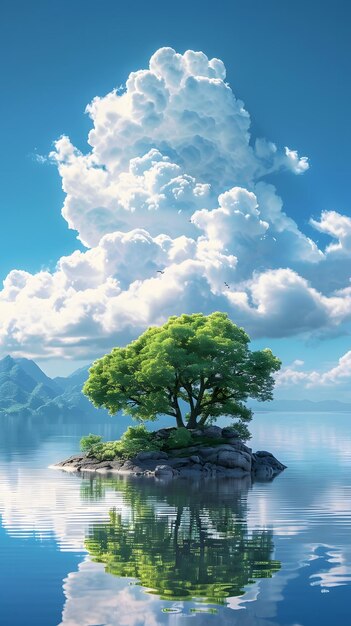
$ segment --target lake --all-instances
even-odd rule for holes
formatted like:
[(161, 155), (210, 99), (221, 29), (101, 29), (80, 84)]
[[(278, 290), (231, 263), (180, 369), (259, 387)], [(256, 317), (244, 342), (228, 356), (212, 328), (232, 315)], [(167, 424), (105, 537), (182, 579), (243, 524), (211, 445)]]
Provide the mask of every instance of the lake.
[(190, 623), (194, 626), (320, 626), (350, 622), (351, 566), (351, 414), (256, 414), (252, 424), (252, 448), (270, 450), (289, 468), (272, 481), (251, 484), (249, 480), (212, 480), (195, 483), (180, 480), (165, 484), (154, 480), (70, 474), (47, 467), (76, 452), (80, 437), (88, 432), (103, 434), (106, 439), (119, 436), (117, 420), (98, 424), (76, 424), (59, 421), (0, 418), (0, 623), (6, 626), (183, 626)]

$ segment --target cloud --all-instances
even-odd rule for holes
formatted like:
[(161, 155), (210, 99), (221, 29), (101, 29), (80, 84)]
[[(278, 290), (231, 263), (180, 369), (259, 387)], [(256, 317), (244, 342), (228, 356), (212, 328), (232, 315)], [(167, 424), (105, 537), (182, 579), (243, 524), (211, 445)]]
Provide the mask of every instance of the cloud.
[[(83, 155), (65, 135), (58, 139), (50, 156), (61, 176), (65, 198), (62, 215), (87, 248), (59, 259), (55, 271), (34, 274), (15, 268), (6, 278), (0, 296), (0, 350), (18, 355), (55, 357), (94, 358), (116, 344), (128, 341), (149, 325), (164, 322), (169, 315), (187, 312), (223, 310), (229, 313), (233, 321), (246, 327), (253, 337), (265, 336), (280, 337), (313, 332), (332, 333), (351, 318), (350, 272), (343, 259), (338, 261), (338, 272), (334, 271), (334, 257), (329, 246), (323, 253), (283, 210), (283, 203), (274, 186), (263, 179), (281, 168), (300, 175), (308, 169), (308, 159), (289, 148), (280, 149), (271, 141), (250, 136), (250, 116), (227, 82), (225, 68), (220, 59), (209, 59), (201, 52), (187, 51), (182, 55), (169, 48), (161, 48), (151, 57), (149, 68), (130, 73), (125, 87), (96, 98), (86, 107), (93, 125), (88, 137), (89, 150)], [(338, 246), (347, 251), (349, 217), (323, 213), (320, 222), (311, 221), (313, 226), (338, 238)], [(321, 281), (321, 266), (328, 281)]]
[(306, 157), (300, 158), (296, 152), (287, 148), (280, 150), (271, 142), (259, 138), (253, 147), (250, 142), (250, 118), (241, 101), (237, 99), (225, 79), (225, 69), (221, 60), (208, 58), (201, 52), (186, 51), (182, 56), (170, 48), (161, 48), (151, 57), (149, 69), (130, 73), (123, 93), (115, 90), (103, 97), (96, 97), (86, 109), (93, 123), (88, 140), (92, 150), (84, 155), (72, 145), (68, 137), (64, 136), (57, 141), (51, 156), (57, 163), (66, 195), (63, 214), (70, 227), (78, 231), (79, 237), (87, 246), (96, 245), (102, 235), (118, 230), (140, 227), (148, 229), (153, 235), (162, 232), (175, 236), (187, 232), (187, 219), (197, 208), (214, 207), (218, 195), (225, 189), (235, 186), (250, 186), (264, 175), (284, 168), (299, 174), (309, 168)]
[(323, 211), (320, 220), (311, 219), (310, 222), (312, 226), (322, 233), (324, 233), (337, 240), (337, 242), (330, 243), (326, 248), (325, 252), (327, 255), (344, 256), (351, 256), (351, 218), (334, 211)]
[(316, 370), (308, 371), (298, 369), (303, 365), (303, 361), (296, 361), (290, 366), (284, 368), (277, 374), (277, 385), (284, 386), (303, 385), (308, 388), (315, 387), (325, 387), (345, 384), (349, 385), (351, 381), (351, 351), (348, 351), (340, 358), (335, 366), (325, 372)]

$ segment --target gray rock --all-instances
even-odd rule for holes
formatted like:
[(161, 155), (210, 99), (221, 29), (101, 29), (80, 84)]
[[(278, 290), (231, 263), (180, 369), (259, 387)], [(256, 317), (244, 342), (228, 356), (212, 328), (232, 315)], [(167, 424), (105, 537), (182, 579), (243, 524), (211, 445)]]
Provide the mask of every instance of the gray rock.
[(204, 428), (203, 435), (207, 437), (216, 438), (220, 438), (222, 435), (222, 430), (220, 427), (216, 426), (210, 426), (206, 428)]
[(88, 459), (90, 458), (85, 458), (80, 462), (76, 463), (76, 466), (78, 470), (84, 470), (84, 468), (91, 467), (96, 467), (98, 466), (100, 462), (98, 459), (94, 458)]
[[(185, 450), (184, 448), (179, 448), (181, 449), (174, 449), (169, 451), (168, 455), (170, 458), (174, 457), (178, 457), (184, 454)], [(187, 455), (190, 456), (193, 454), (198, 454), (198, 453), (201, 448), (197, 445), (193, 445), (195, 446), (189, 446), (186, 450)]]
[(226, 427), (222, 429), (222, 437), (225, 438), (231, 439), (232, 438), (238, 440), (240, 440), (239, 437), (235, 431), (236, 430), (231, 427)]
[(202, 473), (202, 466), (198, 464), (199, 465), (194, 465), (186, 467), (183, 467), (179, 469), (179, 477), (182, 478), (186, 478), (201, 477)]
[(211, 462), (227, 468), (240, 468), (246, 472), (251, 472), (251, 457), (245, 453), (233, 449), (229, 450), (225, 450), (221, 449), (214, 455), (208, 459)]
[(172, 432), (176, 430), (176, 428), (175, 427), (172, 427), (168, 428), (164, 428), (157, 431), (156, 438), (159, 439), (164, 440), (168, 439), (168, 438)]
[(204, 433), (203, 429), (193, 429), (195, 430), (191, 430), (191, 432), (192, 436), (196, 438), (197, 437), (201, 437), (205, 434)]
[(257, 472), (260, 466), (268, 466), (272, 468), (274, 474), (276, 474), (285, 469), (286, 469), (286, 466), (280, 462), (274, 456), (274, 455), (269, 452), (265, 451), (258, 451), (252, 455), (252, 463), (253, 471)]
[(193, 463), (201, 464), (201, 460), (199, 456), (197, 455), (193, 455), (188, 459)]
[(56, 464), (57, 467), (63, 467), (67, 465), (74, 464), (81, 462), (84, 458), (86, 458), (84, 454), (80, 454), (78, 455), (74, 455), (63, 461)]
[(118, 460), (114, 459), (116, 460), (110, 461), (110, 465), (112, 469), (120, 469), (122, 467), (123, 463), (123, 461), (122, 460)]
[(202, 458), (206, 459), (215, 453), (217, 449), (216, 447), (208, 447), (204, 448), (198, 448), (197, 450), (197, 454), (201, 456)]
[(180, 458), (175, 457), (177, 458), (168, 459), (167, 464), (171, 466), (172, 467), (178, 468), (182, 466), (185, 466), (189, 464), (189, 458), (179, 457)]
[(224, 467), (218, 467), (216, 475), (220, 477), (237, 478), (242, 478), (245, 476), (250, 476), (251, 474), (252, 473), (246, 471), (241, 468), (237, 467), (232, 468)]
[(234, 447), (238, 450), (244, 451), (250, 454), (252, 453), (252, 449), (244, 444), (241, 440), (235, 439), (229, 439), (228, 438), (227, 443)]
[(104, 461), (100, 462), (96, 465), (94, 466), (98, 469), (103, 468), (111, 468), (112, 461)]
[(168, 458), (168, 454), (164, 452), (160, 451), (144, 451), (146, 452), (141, 452), (136, 455), (135, 458), (136, 461), (157, 460), (163, 459), (167, 459)]
[(254, 472), (254, 476), (259, 479), (264, 480), (269, 480), (273, 477), (275, 473), (273, 469), (270, 465), (264, 464), (260, 464), (259, 466), (255, 468)]
[(157, 465), (154, 473), (156, 477), (163, 478), (172, 478), (176, 473), (174, 469), (168, 465)]

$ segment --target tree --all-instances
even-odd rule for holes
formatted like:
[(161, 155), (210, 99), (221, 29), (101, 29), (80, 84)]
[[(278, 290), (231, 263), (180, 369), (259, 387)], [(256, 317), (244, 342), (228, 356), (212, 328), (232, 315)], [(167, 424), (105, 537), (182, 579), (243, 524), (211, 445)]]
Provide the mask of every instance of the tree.
[(279, 370), (281, 363), (269, 349), (251, 352), (248, 347), (250, 339), (244, 330), (235, 325), (225, 313), (217, 312), (206, 316), (200, 313), (190, 315), (172, 316), (162, 327), (151, 327), (138, 338), (125, 347), (114, 348), (111, 353), (96, 361), (91, 368), (89, 377), (82, 390), (97, 407), (106, 407), (112, 415), (121, 410), (139, 421), (156, 420), (159, 415), (166, 414), (175, 418), (177, 427), (197, 428), (212, 422), (222, 415), (237, 418), (242, 425), (252, 419), (252, 413), (244, 404), (249, 397), (262, 401), (271, 400), (274, 383), (273, 373)]

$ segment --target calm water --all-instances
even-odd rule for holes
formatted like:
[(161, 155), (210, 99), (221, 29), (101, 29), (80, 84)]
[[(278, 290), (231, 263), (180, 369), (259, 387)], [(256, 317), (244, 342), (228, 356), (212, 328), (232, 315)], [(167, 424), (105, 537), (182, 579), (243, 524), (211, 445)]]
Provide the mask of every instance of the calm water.
[(253, 449), (270, 449), (289, 468), (272, 482), (250, 484), (249, 480), (194, 483), (179, 481), (166, 485), (160, 482), (74, 475), (48, 469), (48, 465), (75, 452), (81, 435), (89, 431), (104, 434), (107, 439), (119, 435), (116, 424), (82, 425), (10, 419), (0, 422), (0, 623), (4, 626), (184, 626), (190, 622), (193, 626), (222, 625), (263, 626), (326, 626), (351, 623), (351, 415), (256, 415), (253, 426)]

